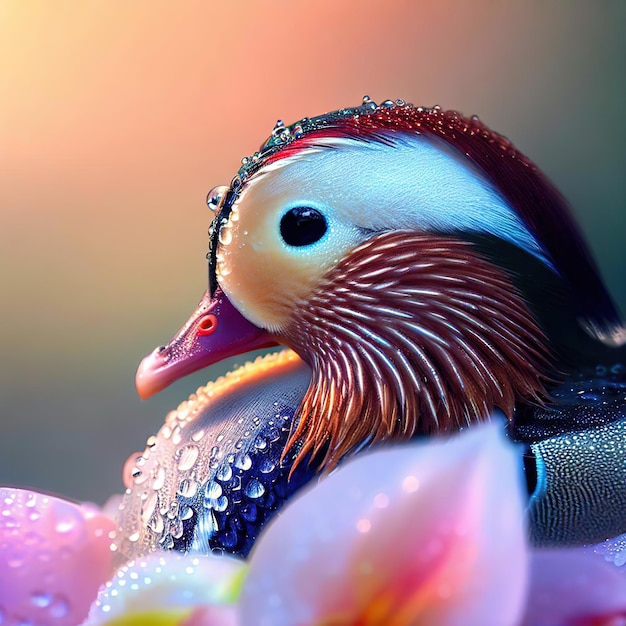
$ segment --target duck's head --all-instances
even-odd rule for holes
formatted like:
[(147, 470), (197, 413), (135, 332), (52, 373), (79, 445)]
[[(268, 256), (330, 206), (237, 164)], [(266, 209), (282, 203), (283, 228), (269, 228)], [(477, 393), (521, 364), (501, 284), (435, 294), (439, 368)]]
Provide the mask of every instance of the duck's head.
[(209, 206), (217, 211), (210, 230), (209, 288), (195, 313), (171, 342), (143, 360), (137, 375), (138, 392), (145, 398), (189, 372), (251, 349), (279, 344), (290, 346), (312, 367), (312, 382), (302, 402), (292, 443), (298, 442), (303, 453), (321, 451), (331, 465), (346, 452), (370, 442), (459, 426), (485, 417), (497, 406), (510, 417), (517, 402), (536, 402), (545, 397), (545, 383), (587, 346), (598, 342), (585, 329), (609, 329), (619, 318), (561, 196), (531, 163), (504, 138), (486, 128), (477, 118), (468, 119), (455, 112), (413, 107), (400, 101), (377, 105), (365, 98), (362, 106), (303, 120), (287, 128), (280, 122), (258, 152), (246, 159), (230, 186), (217, 188), (209, 195)]

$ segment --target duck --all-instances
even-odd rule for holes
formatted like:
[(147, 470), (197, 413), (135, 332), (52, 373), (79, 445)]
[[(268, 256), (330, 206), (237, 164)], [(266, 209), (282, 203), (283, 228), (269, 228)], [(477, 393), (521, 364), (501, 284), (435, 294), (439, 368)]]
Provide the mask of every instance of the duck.
[(126, 489), (116, 515), (118, 526), (114, 543), (120, 564), (161, 550), (195, 554), (224, 554), (247, 557), (261, 531), (270, 519), (306, 485), (312, 483), (319, 473), (312, 464), (302, 463), (294, 467), (296, 451), (283, 455), (290, 434), (294, 415), (311, 381), (311, 368), (291, 350), (283, 350), (256, 358), (201, 387), (175, 409), (169, 412), (161, 429), (149, 437), (142, 452), (132, 454), (124, 467), (123, 478)]
[[(518, 445), (528, 485), (530, 535), (538, 546), (594, 543), (626, 532), (626, 329), (565, 199), (532, 161), (475, 116), (393, 100), (377, 104), (366, 96), (360, 105), (301, 120), (287, 127), (280, 119), (258, 151), (246, 158), (230, 184), (213, 188), (206, 200), (214, 215), (209, 231), (208, 288), (195, 311), (174, 338), (141, 361), (135, 381), (140, 397), (147, 398), (183, 376), (229, 357), (281, 345), (304, 364), (296, 379), (283, 379), (283, 392), (260, 384), (256, 393), (262, 398), (290, 397), (291, 410), (272, 460), (286, 484), (294, 484), (269, 506), (273, 513), (304, 484), (333, 470), (346, 459), (361, 451), (410, 439), (450, 433), (488, 419), (501, 419), (510, 439)], [(214, 550), (213, 535), (198, 524), (186, 534), (185, 550), (204, 535), (203, 551)], [(245, 555), (260, 528), (248, 529), (244, 548), (234, 549)], [(250, 430), (255, 410), (245, 411), (242, 431)], [(197, 500), (190, 502), (200, 521), (205, 514)], [(195, 413), (207, 416), (205, 404)]]

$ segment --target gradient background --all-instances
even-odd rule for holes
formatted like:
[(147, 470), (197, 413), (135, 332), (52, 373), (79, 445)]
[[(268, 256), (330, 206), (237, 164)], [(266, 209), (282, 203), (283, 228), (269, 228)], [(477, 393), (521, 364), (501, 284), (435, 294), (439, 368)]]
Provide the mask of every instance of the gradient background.
[(538, 163), (570, 200), (612, 292), (625, 310), (626, 141), (626, 3), (619, 1), (422, 2), (403, 0), (223, 2), (0, 0), (0, 277), (2, 316), (0, 347), (0, 481), (100, 501), (121, 488), (120, 466), (161, 424), (166, 412), (217, 371), (201, 373), (144, 403), (134, 395), (134, 371), (141, 357), (166, 340), (185, 321), (205, 288), (208, 211), (203, 203), (209, 187), (229, 182), (243, 156), (255, 151), (279, 117), (287, 122), (360, 102), (365, 93), (377, 100), (399, 97), (426, 107), (435, 104), (479, 115)]

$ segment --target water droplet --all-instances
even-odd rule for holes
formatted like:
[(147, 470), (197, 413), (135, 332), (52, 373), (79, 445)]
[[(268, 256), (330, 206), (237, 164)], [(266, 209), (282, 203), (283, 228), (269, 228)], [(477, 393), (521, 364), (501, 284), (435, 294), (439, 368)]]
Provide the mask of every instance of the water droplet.
[(228, 482), (232, 477), (233, 472), (232, 471), (232, 467), (227, 464), (223, 464), (219, 469), (216, 474), (217, 479), (223, 482)]
[(170, 525), (170, 532), (171, 536), (175, 539), (180, 539), (183, 535), (184, 531), (184, 527), (182, 522), (183, 521), (179, 519), (175, 521)]
[(245, 471), (250, 469), (252, 465), (252, 460), (250, 455), (242, 453), (238, 453), (234, 460), (234, 466)]
[(394, 101), (390, 100), (386, 100), (381, 103), (381, 105), (382, 107), (391, 109), (395, 108), (395, 104)]
[(589, 391), (582, 391), (584, 392), (579, 392), (578, 396), (580, 400), (587, 401), (598, 402), (602, 400), (602, 396), (600, 394)]
[(180, 453), (180, 457), (178, 463), (178, 469), (181, 471), (185, 471), (191, 469), (194, 465), (198, 457), (199, 453), (199, 448), (194, 445), (188, 445), (181, 449)]
[(148, 495), (142, 507), (141, 514), (142, 519), (145, 525), (152, 516), (156, 507), (158, 499), (158, 495), (156, 491), (151, 491)]
[(46, 608), (51, 604), (52, 600), (52, 595), (48, 593), (41, 591), (35, 591), (31, 596), (31, 603), (35, 606), (42, 608)]
[(141, 453), (136, 452), (129, 456), (124, 465), (122, 471), (122, 480), (125, 488), (132, 488), (133, 485), (137, 478), (141, 476), (142, 472), (137, 466), (137, 461), (142, 457)]
[(218, 239), (221, 245), (229, 245), (232, 241), (232, 233), (230, 228), (226, 225), (221, 228), (219, 232)]
[(181, 509), (180, 518), (180, 519), (184, 521), (190, 519), (194, 516), (194, 511), (191, 507), (185, 506), (185, 507)]
[(223, 198), (228, 190), (228, 186), (217, 186), (211, 189), (207, 195), (206, 201), (208, 208), (212, 211), (216, 211), (220, 205)]
[(205, 494), (207, 499), (215, 499), (221, 496), (223, 492), (222, 486), (214, 480), (212, 480), (207, 483), (205, 490)]
[(153, 471), (153, 479), (151, 485), (155, 491), (159, 491), (164, 486), (166, 473), (164, 467), (158, 464)]
[(172, 434), (172, 442), (176, 445), (177, 445), (181, 442), (182, 438), (182, 431), (180, 426), (176, 426)]
[(224, 495), (222, 495), (214, 501), (212, 507), (215, 511), (222, 512), (226, 510), (228, 506), (228, 498)]
[(272, 462), (269, 458), (265, 458), (261, 460), (259, 467), (260, 471), (265, 474), (271, 473), (275, 468), (276, 467), (274, 462)]
[(268, 438), (271, 442), (277, 441), (280, 437), (280, 433), (279, 429), (272, 425), (269, 425), (264, 431), (264, 436)]
[(59, 594), (54, 597), (54, 598), (52, 603), (49, 608), (48, 612), (51, 617), (56, 618), (62, 618), (68, 615), (70, 610), (70, 606), (68, 601), (63, 595)]
[(204, 429), (200, 429), (200, 430), (195, 431), (191, 436), (192, 441), (197, 442), (199, 442), (204, 436), (206, 431)]
[(256, 449), (262, 450), (266, 449), (268, 444), (266, 439), (260, 435), (255, 439), (254, 445)]
[(198, 488), (198, 484), (195, 480), (185, 479), (181, 481), (179, 486), (178, 493), (183, 497), (188, 498), (192, 498), (197, 492)]
[(251, 479), (246, 486), (244, 492), (247, 497), (255, 499), (261, 497), (265, 492), (265, 486), (256, 479)]
[(164, 524), (163, 520), (159, 515), (155, 515), (148, 526), (150, 530), (157, 534), (163, 533), (164, 528)]
[(128, 539), (129, 541), (134, 543), (138, 541), (140, 537), (140, 533), (139, 532), (135, 532), (128, 536)]

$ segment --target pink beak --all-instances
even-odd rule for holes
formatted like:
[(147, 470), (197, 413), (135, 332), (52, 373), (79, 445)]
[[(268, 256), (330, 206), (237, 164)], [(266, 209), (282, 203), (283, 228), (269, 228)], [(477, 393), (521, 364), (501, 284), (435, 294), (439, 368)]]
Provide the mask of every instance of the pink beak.
[(146, 399), (183, 377), (191, 373), (230, 357), (256, 349), (279, 345), (274, 336), (249, 322), (230, 302), (224, 293), (218, 288), (212, 299), (207, 291), (198, 306), (187, 322), (174, 338), (165, 346), (160, 347), (143, 359), (139, 366), (136, 376), (136, 388), (140, 397)]

